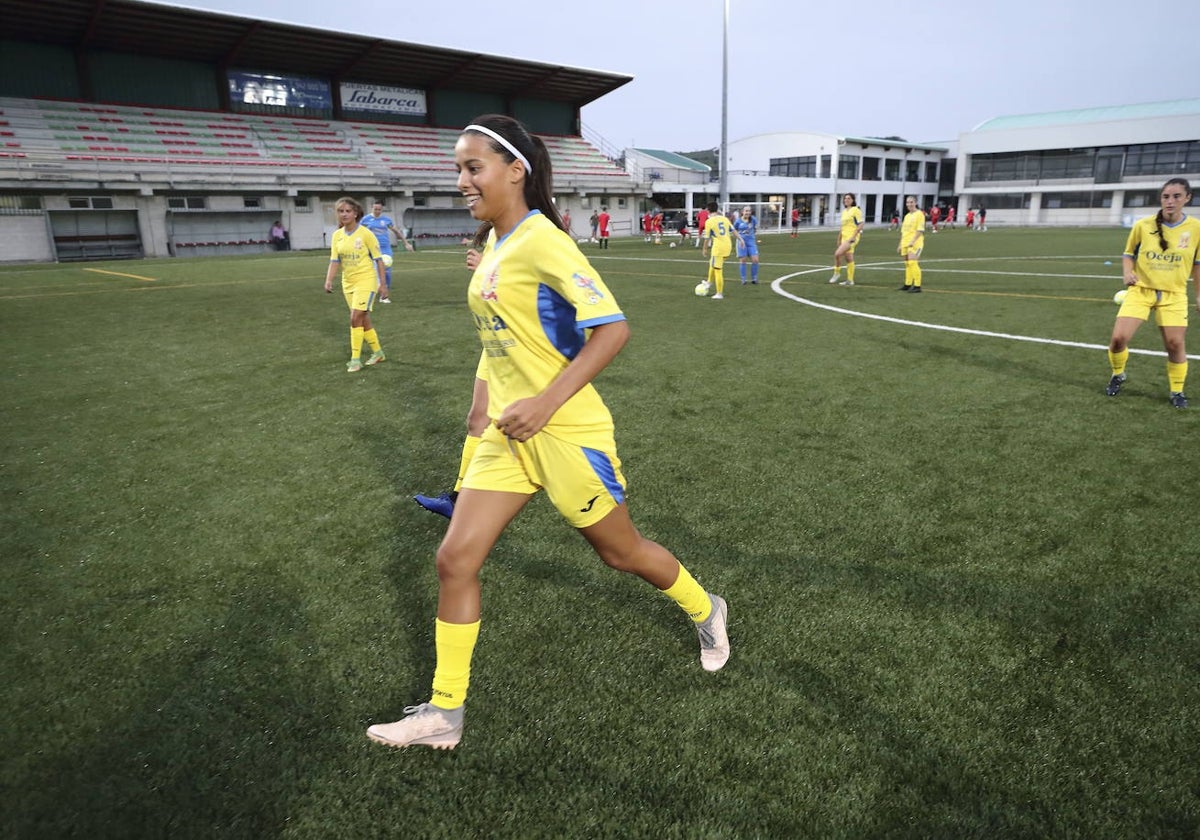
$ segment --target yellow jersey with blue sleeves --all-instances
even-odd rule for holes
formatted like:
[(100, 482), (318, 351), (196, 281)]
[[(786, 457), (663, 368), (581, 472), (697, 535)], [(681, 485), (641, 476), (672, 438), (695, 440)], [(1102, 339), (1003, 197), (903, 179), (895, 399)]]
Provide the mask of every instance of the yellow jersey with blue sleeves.
[(728, 255), (732, 249), (731, 223), (724, 215), (717, 213), (709, 216), (705, 224), (702, 235), (703, 239), (709, 240), (714, 255)]
[(1161, 248), (1156, 217), (1148, 217), (1138, 220), (1132, 228), (1125, 247), (1124, 256), (1133, 259), (1138, 285), (1157, 290), (1186, 293), (1188, 282), (1200, 257), (1200, 221), (1185, 215), (1173, 225), (1162, 222), (1161, 233), (1168, 246), (1165, 251)]
[[(488, 413), (495, 420), (510, 403), (539, 394), (570, 364), (584, 346), (587, 329), (626, 319), (607, 287), (571, 238), (537, 210), (532, 211), (504, 238), (496, 239), (493, 231), (469, 286), (468, 301), (487, 361)], [(611, 414), (590, 382), (558, 409), (543, 431), (582, 444), (612, 442), (613, 428)]]
[(381, 257), (378, 239), (368, 228), (360, 224), (348, 233), (342, 227), (335, 230), (332, 237), (330, 261), (341, 265), (343, 289), (347, 289), (361, 286), (375, 288), (380, 281), (375, 261)]
[(841, 237), (843, 242), (848, 242), (854, 237), (857, 229), (863, 222), (861, 210), (856, 206), (844, 209), (841, 215)]

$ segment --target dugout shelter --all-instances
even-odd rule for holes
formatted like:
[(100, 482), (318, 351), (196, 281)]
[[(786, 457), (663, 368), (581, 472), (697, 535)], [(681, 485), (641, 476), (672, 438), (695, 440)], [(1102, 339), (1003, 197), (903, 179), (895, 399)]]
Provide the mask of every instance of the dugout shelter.
[(453, 146), (461, 127), (480, 112), (507, 113), (523, 121), (547, 143), (555, 168), (556, 201), (579, 221), (603, 204), (619, 219), (622, 208), (634, 206), (638, 189), (616, 158), (582, 136), (581, 108), (632, 80), (626, 75), (455, 50), (133, 0), (4, 0), (0, 58), (0, 261), (63, 260), (176, 255), (234, 254), (268, 250), (272, 222), (281, 220), (295, 248), (324, 248), (334, 228), (332, 201), (347, 193), (368, 204), (376, 200), (419, 241), (454, 241), (475, 228), (454, 185)]

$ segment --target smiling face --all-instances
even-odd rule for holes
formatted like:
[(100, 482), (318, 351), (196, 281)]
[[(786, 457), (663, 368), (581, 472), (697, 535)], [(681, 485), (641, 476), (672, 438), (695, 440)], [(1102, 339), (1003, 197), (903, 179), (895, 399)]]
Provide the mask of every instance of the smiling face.
[(843, 198), (843, 203), (844, 207), (848, 208), (854, 205), (855, 200), (853, 194), (846, 194)]
[(915, 198), (911, 197), (906, 198), (905, 206), (907, 211), (912, 212), (916, 210), (917, 206)]
[(466, 205), (474, 219), (491, 222), (501, 236), (511, 230), (529, 211), (524, 198), (524, 169), (519, 160), (508, 161), (493, 149), (491, 139), (470, 130), (462, 134), (455, 145), (455, 166), (458, 172), (456, 185), (466, 201)]

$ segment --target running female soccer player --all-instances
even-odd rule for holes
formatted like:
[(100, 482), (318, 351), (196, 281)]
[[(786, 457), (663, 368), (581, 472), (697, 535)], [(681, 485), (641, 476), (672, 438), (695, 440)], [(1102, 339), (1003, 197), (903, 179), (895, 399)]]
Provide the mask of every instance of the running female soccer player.
[(1188, 369), (1185, 341), (1188, 318), (1187, 283), (1189, 275), (1196, 284), (1197, 306), (1200, 310), (1200, 221), (1183, 213), (1192, 198), (1189, 181), (1173, 177), (1163, 187), (1160, 196), (1160, 209), (1155, 216), (1138, 220), (1131, 230), (1123, 254), (1123, 279), (1128, 291), (1116, 318), (1108, 351), (1112, 375), (1106, 390), (1107, 396), (1117, 396), (1126, 380), (1125, 370), (1129, 354), (1128, 345), (1135, 333), (1154, 310), (1167, 354), (1167, 372), (1170, 405), (1180, 409), (1188, 408), (1188, 401), (1183, 392)]
[(905, 281), (899, 290), (907, 292), (921, 292), (922, 275), (919, 263), (925, 235), (925, 215), (917, 206), (916, 198), (908, 196), (905, 203), (906, 211), (901, 228), (901, 234), (898, 252), (903, 256), (905, 268)]
[(724, 666), (729, 656), (726, 602), (704, 590), (668, 550), (641, 535), (630, 520), (610, 413), (590, 382), (614, 359), (629, 337), (629, 327), (613, 296), (564, 229), (554, 204), (549, 154), (543, 142), (511, 117), (487, 114), (466, 127), (454, 147), (459, 189), (472, 216), (495, 227), (469, 286), (468, 301), (487, 361), (488, 413), (491, 420), (471, 460), (445, 537), (437, 552), (439, 587), (435, 637), (436, 661), (430, 702), (408, 707), (401, 721), (369, 727), (368, 738), (392, 746), (424, 745), (452, 749), (461, 739), (472, 655), (479, 633), (481, 610), (480, 569), (501, 533), (539, 489), (545, 488), (552, 502), (610, 567), (637, 575), (661, 590), (688, 614), (699, 634), (701, 667), (712, 672)]
[(364, 364), (370, 366), (386, 360), (380, 342), (372, 323), (370, 315), (376, 300), (385, 293), (386, 285), (377, 237), (364, 226), (359, 223), (364, 214), (363, 206), (353, 198), (343, 197), (336, 202), (335, 211), (339, 228), (333, 232), (330, 261), (324, 286), (326, 293), (332, 293), (332, 285), (340, 266), (342, 274), (342, 288), (350, 313), (351, 358), (347, 365), (347, 372), (353, 373), (362, 370), (361, 351), (363, 340), (367, 342), (373, 353)]
[[(854, 251), (864, 227), (864, 222), (861, 210), (857, 207), (855, 196), (849, 193), (844, 195), (840, 231), (835, 247), (833, 273), (828, 282), (853, 287), (855, 274)], [(843, 261), (846, 265), (847, 276), (845, 281), (841, 281), (840, 275)]]

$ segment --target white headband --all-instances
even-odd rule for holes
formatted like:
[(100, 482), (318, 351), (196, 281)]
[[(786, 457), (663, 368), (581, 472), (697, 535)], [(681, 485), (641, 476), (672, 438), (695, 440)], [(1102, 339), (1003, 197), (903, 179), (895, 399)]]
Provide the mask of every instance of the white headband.
[(517, 159), (521, 161), (528, 173), (532, 175), (532, 167), (528, 159), (510, 142), (498, 133), (486, 127), (476, 124), (472, 124), (465, 127), (463, 131), (476, 131), (484, 134), (492, 138), (499, 143)]

